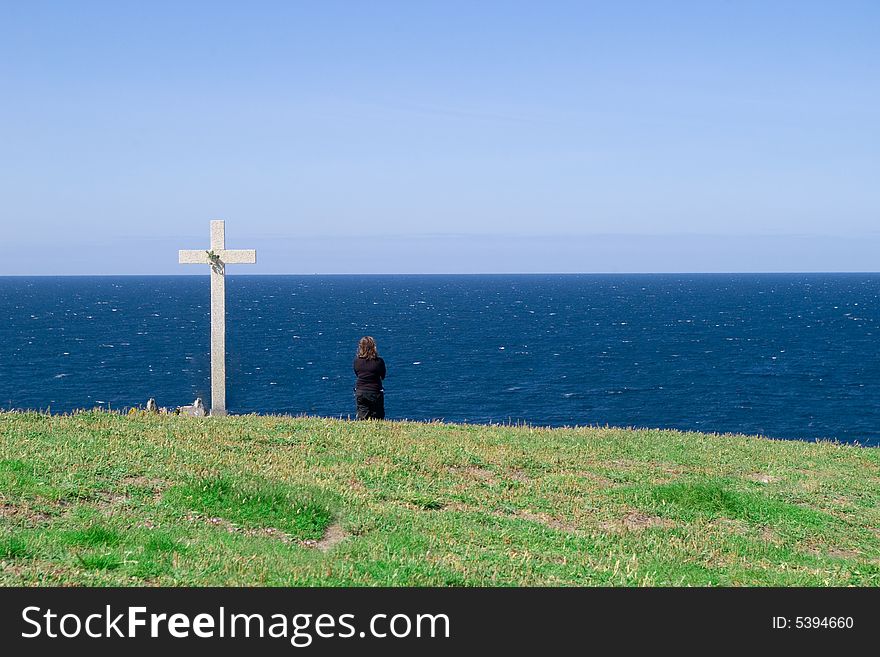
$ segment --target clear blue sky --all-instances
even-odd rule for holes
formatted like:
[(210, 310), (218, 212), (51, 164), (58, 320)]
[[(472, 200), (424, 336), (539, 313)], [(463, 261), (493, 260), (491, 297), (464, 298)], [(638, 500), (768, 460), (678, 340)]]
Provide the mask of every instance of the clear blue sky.
[(197, 273), (177, 264), (177, 249), (207, 247), (209, 219), (225, 218), (230, 247), (258, 249), (259, 265), (235, 269), (240, 273), (624, 271), (880, 271), (880, 2), (485, 2), (19, 2), (0, 0), (0, 274)]

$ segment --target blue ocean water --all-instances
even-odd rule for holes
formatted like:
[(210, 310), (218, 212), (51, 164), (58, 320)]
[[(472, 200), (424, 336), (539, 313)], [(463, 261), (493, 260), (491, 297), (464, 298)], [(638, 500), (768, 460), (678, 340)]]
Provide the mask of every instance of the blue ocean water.
[[(228, 406), (232, 413), (283, 413), (346, 416), (354, 413), (351, 363), (357, 340), (366, 333), (375, 336), (389, 369), (385, 396), (389, 417), (481, 423), (521, 421), (541, 425), (615, 425), (758, 434), (780, 438), (826, 438), (880, 445), (880, 274), (718, 275), (230, 276), (227, 281)], [(55, 413), (101, 405), (115, 408), (142, 404), (151, 396), (167, 407), (190, 403), (197, 395), (209, 400), (209, 285), (207, 277), (0, 277), (0, 408), (50, 409)]]

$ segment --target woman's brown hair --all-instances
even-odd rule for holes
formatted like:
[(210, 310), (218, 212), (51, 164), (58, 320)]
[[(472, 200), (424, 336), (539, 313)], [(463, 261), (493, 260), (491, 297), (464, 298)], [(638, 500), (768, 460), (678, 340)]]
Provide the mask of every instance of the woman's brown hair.
[(365, 336), (360, 339), (358, 346), (357, 357), (370, 360), (379, 358), (375, 339), (370, 336)]

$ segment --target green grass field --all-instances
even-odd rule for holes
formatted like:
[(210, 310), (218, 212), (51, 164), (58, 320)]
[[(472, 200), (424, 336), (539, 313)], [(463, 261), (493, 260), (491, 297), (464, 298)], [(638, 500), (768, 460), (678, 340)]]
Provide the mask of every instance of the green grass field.
[(263, 416), (191, 418), (93, 411), (67, 416), (0, 412), (0, 585), (389, 585), (393, 586), (674, 585), (875, 586), (880, 584), (880, 449), (650, 430), (529, 428), (396, 422), (360, 423), (328, 419)]

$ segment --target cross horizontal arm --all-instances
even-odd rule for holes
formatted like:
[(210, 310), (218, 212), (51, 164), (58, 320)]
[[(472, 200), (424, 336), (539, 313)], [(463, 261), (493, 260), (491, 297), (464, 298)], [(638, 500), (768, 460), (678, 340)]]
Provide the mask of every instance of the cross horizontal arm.
[(179, 250), (179, 264), (209, 264), (209, 262), (206, 250)]
[(256, 264), (256, 250), (246, 250), (236, 249), (234, 250), (224, 250), (219, 253), (220, 260), (225, 264)]

